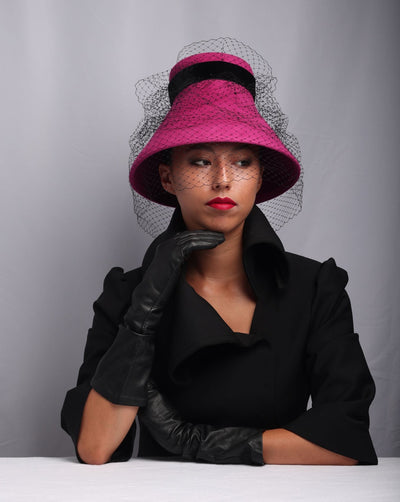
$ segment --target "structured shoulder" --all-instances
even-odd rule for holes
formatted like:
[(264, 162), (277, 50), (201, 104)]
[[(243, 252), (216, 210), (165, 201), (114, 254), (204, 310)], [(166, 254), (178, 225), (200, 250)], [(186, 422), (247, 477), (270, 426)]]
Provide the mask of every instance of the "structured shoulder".
[(334, 259), (330, 258), (322, 262), (296, 255), (291, 255), (290, 261), (291, 265), (291, 285), (303, 299), (308, 296), (311, 308), (311, 317), (314, 326), (321, 326), (334, 316), (340, 315), (342, 320), (349, 322), (348, 327), (352, 323), (352, 319), (350, 301), (345, 288), (348, 282), (348, 274), (343, 268), (338, 267)]
[(114, 267), (106, 274), (103, 286), (104, 290), (121, 291), (125, 289), (130, 289), (131, 286), (135, 287), (140, 280), (142, 275), (140, 267), (125, 272), (121, 267)]
[(304, 256), (289, 252), (286, 253), (287, 260), (291, 270), (295, 271), (302, 270), (307, 272), (317, 274), (318, 270), (321, 265), (321, 262)]
[(132, 292), (141, 280), (142, 276), (141, 268), (137, 268), (126, 272), (120, 267), (114, 267), (106, 274), (103, 285), (103, 291), (100, 296), (96, 301), (93, 306), (96, 313), (101, 312), (114, 323), (118, 323), (123, 313), (130, 303)]
[(335, 260), (331, 257), (323, 262), (296, 254), (287, 252), (286, 254), (290, 270), (293, 275), (302, 277), (322, 285), (334, 285), (343, 287), (347, 284), (348, 278), (347, 272), (342, 268), (337, 266)]
[(293, 287), (306, 287), (308, 291), (313, 289), (318, 276), (319, 271), (322, 265), (322, 263), (316, 260), (296, 254), (287, 252), (286, 254), (288, 266), (289, 284)]

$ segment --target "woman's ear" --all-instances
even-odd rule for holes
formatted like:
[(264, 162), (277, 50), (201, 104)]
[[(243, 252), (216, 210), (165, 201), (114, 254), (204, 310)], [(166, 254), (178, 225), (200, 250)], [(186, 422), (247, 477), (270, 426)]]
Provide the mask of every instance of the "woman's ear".
[(171, 166), (164, 164), (160, 164), (159, 167), (159, 172), (161, 184), (165, 190), (169, 193), (173, 195), (176, 195), (173, 185), (172, 179)]

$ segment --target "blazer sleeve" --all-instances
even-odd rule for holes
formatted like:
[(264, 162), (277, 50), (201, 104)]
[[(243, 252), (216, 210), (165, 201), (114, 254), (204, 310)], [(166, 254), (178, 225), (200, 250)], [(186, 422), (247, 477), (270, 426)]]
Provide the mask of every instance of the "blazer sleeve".
[(375, 386), (360, 345), (358, 335), (354, 333), (352, 313), (350, 301), (345, 289), (348, 280), (346, 271), (336, 266), (335, 261), (331, 258), (322, 264), (318, 272), (312, 310), (311, 327), (306, 350), (306, 365), (311, 388), (312, 407), (288, 424), (284, 428), (316, 444), (336, 453), (358, 460), (359, 464), (377, 464), (377, 457), (369, 433), (369, 407), (375, 395)]
[[(83, 463), (77, 452), (77, 443), (79, 435), (83, 411), (88, 395), (91, 389), (90, 382), (95, 372), (98, 363), (113, 342), (117, 334), (118, 327), (122, 320), (125, 313), (129, 306), (132, 292), (141, 279), (140, 268), (124, 274), (123, 268), (113, 267), (105, 277), (102, 295), (93, 303), (94, 316), (92, 326), (88, 331), (83, 362), (80, 368), (76, 386), (67, 392), (61, 412), (61, 426), (70, 436), (74, 444), (78, 460)], [(110, 462), (125, 461), (131, 457), (133, 448), (133, 441), (136, 428), (135, 422), (120, 445), (112, 455)]]

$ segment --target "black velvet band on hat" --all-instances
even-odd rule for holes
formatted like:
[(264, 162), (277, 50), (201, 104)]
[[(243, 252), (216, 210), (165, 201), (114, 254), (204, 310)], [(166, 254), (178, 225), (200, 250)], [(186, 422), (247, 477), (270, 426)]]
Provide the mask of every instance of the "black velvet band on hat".
[(216, 79), (230, 81), (241, 85), (249, 91), (255, 100), (255, 95), (256, 81), (254, 76), (244, 68), (232, 63), (220, 61), (210, 61), (195, 64), (185, 68), (176, 74), (170, 82), (168, 88), (169, 95), (171, 106), (179, 93), (188, 86), (204, 80)]

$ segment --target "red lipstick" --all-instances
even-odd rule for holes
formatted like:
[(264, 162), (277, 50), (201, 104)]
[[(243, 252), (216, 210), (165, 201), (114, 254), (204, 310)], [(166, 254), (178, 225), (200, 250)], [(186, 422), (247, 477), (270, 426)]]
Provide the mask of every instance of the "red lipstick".
[(222, 198), (218, 197), (207, 202), (207, 205), (216, 209), (221, 210), (228, 210), (232, 208), (237, 205), (233, 200), (227, 197)]

